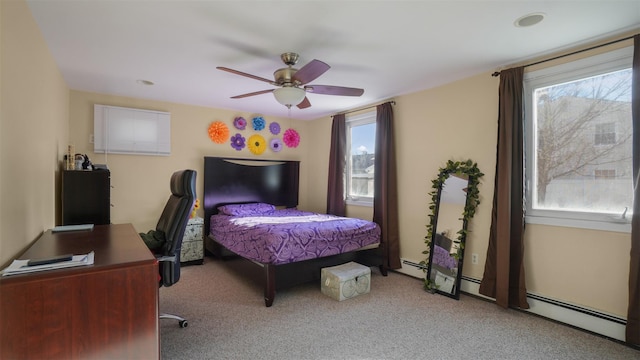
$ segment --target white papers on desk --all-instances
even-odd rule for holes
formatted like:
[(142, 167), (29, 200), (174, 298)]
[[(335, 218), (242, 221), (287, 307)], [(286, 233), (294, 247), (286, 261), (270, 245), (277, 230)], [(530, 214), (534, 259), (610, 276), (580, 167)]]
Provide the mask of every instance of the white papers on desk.
[(80, 224), (78, 225), (71, 225), (57, 226), (52, 229), (53, 234), (54, 233), (59, 232), (80, 231), (89, 231), (93, 230), (94, 226), (94, 224)]
[(83, 255), (74, 255), (71, 260), (48, 264), (30, 266), (26, 266), (30, 259), (22, 260), (16, 259), (6, 268), (2, 272), (2, 276), (16, 275), (20, 274), (65, 268), (90, 265), (93, 265), (94, 261), (94, 251)]

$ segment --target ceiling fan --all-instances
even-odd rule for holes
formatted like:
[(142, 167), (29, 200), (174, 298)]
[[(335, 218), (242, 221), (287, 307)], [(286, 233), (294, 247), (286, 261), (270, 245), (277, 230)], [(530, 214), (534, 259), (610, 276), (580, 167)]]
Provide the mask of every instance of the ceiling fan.
[(288, 67), (278, 69), (274, 73), (274, 80), (272, 80), (224, 67), (217, 67), (217, 69), (265, 82), (278, 87), (279, 88), (248, 93), (230, 97), (234, 99), (242, 98), (269, 93), (273, 93), (277, 101), (288, 108), (292, 106), (296, 106), (301, 109), (308, 108), (311, 104), (306, 96), (306, 92), (318, 94), (349, 96), (360, 96), (364, 93), (364, 89), (326, 85), (306, 85), (310, 82), (314, 80), (330, 69), (330, 65), (315, 59), (305, 65), (299, 69), (293, 67), (297, 62), (299, 57), (298, 53), (288, 52), (281, 54), (281, 59)]

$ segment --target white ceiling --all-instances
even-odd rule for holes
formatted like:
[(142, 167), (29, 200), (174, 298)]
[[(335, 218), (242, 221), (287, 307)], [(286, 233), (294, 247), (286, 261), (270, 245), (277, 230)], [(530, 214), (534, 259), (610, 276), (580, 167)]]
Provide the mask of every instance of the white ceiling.
[[(369, 105), (401, 95), (429, 88), (526, 60), (640, 28), (640, 1), (379, 1), (242, 1), (64, 0), (26, 0), (69, 87), (77, 90), (237, 110), (257, 114), (305, 119), (313, 119)], [(312, 106), (303, 110), (293, 107), (290, 113), (269, 94), (230, 100), (231, 96), (274, 88), (267, 83), (217, 70), (215, 66), (224, 66), (272, 80), (274, 71), (284, 66), (279, 57), (282, 52), (298, 52), (300, 56), (297, 69), (315, 58), (328, 63), (332, 68), (310, 84), (364, 88), (362, 97), (351, 97), (307, 94)], [(521, 16), (538, 12), (546, 13), (544, 21), (532, 28), (514, 27), (514, 21)], [(154, 87), (136, 83), (140, 79), (154, 81)]]

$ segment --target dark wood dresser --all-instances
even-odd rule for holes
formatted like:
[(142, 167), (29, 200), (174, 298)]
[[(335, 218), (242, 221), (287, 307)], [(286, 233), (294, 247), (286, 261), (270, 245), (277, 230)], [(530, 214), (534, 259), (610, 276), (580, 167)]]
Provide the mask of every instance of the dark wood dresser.
[(62, 225), (93, 224), (109, 224), (111, 207), (110, 198), (110, 171), (102, 169), (90, 171), (84, 170), (62, 170), (62, 191), (61, 196), (62, 212)]

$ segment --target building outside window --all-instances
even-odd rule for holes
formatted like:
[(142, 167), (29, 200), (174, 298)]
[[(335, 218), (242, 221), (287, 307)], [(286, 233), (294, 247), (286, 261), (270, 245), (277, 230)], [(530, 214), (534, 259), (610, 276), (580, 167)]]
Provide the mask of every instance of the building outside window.
[(608, 230), (628, 231), (633, 198), (632, 191), (632, 166), (631, 69), (632, 49), (626, 48), (525, 74), (525, 150), (527, 222)]

